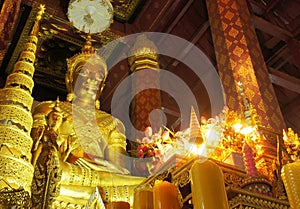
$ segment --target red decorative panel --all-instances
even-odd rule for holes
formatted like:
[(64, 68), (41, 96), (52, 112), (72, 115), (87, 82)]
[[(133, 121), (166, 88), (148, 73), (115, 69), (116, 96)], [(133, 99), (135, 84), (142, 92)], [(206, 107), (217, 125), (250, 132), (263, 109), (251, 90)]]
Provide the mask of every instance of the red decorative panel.
[(285, 126), (284, 122), (274, 90), (272, 86), (259, 44), (247, 5), (246, 0), (207, 0), (207, 4), (215, 50), (218, 66), (220, 76), (223, 83), (226, 96), (227, 103), (229, 107), (235, 110), (239, 110), (241, 104), (240, 93), (238, 92), (237, 83), (239, 81), (243, 83), (245, 95), (249, 100), (256, 110), (260, 118), (262, 125), (273, 129), (280, 132)]
[[(144, 131), (146, 127), (151, 125), (154, 130), (157, 130), (161, 124), (161, 118), (157, 117), (153, 118), (152, 124), (150, 124), (149, 115), (153, 109), (161, 109), (161, 101), (159, 87), (159, 72), (156, 70), (150, 70), (152, 71), (147, 70), (147, 73), (138, 73), (133, 76), (133, 88), (132, 92), (135, 97), (132, 105), (131, 112), (131, 119), (136, 129), (141, 130), (139, 131)], [(149, 86), (155, 87), (157, 88), (149, 88)]]

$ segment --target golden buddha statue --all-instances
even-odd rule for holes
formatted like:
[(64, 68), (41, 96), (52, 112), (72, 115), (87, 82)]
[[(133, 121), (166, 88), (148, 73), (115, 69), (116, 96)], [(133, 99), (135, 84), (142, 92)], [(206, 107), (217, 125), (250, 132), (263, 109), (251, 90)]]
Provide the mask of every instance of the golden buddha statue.
[[(45, 143), (45, 131), (50, 129), (55, 132), (56, 142), (53, 144), (59, 157), (59, 165), (54, 166), (57, 170), (57, 187), (59, 187), (59, 192), (50, 195), (56, 196), (53, 200), (52, 204), (70, 204), (85, 205), (96, 187), (101, 187), (105, 192), (104, 202), (108, 202), (111, 195), (111, 191), (115, 193), (120, 193), (117, 188), (127, 186), (126, 192), (128, 197), (133, 192), (134, 186), (138, 185), (144, 178), (140, 177), (130, 176), (129, 172), (126, 168), (126, 138), (124, 134), (125, 130), (124, 126), (121, 121), (117, 119), (105, 112), (100, 110), (99, 101), (98, 99), (102, 91), (107, 74), (105, 61), (99, 56), (93, 52), (95, 52), (88, 37), (85, 45), (80, 53), (67, 60), (68, 67), (68, 71), (66, 75), (66, 83), (68, 91), (67, 101), (47, 101), (39, 103), (33, 111), (33, 121), (32, 137), (34, 141), (33, 154), (32, 162), (35, 167), (36, 179), (40, 178), (39, 164), (39, 158), (42, 148), (41, 143)], [(36, 186), (33, 195), (38, 194), (42, 198)], [(124, 201), (132, 201), (130, 196)], [(53, 123), (53, 115), (56, 123)], [(41, 161), (43, 165), (46, 161)], [(44, 197), (42, 201), (46, 201)]]

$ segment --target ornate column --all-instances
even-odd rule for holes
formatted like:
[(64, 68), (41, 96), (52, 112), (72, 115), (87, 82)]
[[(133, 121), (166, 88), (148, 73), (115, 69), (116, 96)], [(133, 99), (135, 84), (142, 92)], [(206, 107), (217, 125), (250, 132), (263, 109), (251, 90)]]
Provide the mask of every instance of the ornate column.
[(259, 44), (248, 8), (246, 0), (206, 0), (207, 5), (215, 51), (219, 72), (225, 92), (227, 105), (234, 110), (238, 110), (240, 105), (240, 100), (238, 82), (243, 83), (245, 91), (245, 96), (256, 110), (262, 125), (280, 133), (285, 126), (284, 120), (275, 94)]
[(9, 43), (12, 38), (14, 31), (17, 18), (19, 14), (20, 8), (21, 0), (5, 0), (2, 6), (1, 12), (0, 15), (0, 66), (6, 53)]
[(158, 130), (161, 125), (161, 118), (159, 114), (155, 114), (151, 115), (151, 111), (161, 108), (161, 100), (159, 86), (159, 67), (157, 49), (153, 42), (152, 42), (144, 35), (138, 36), (138, 38), (132, 50), (131, 51), (131, 55), (128, 60), (130, 65), (130, 69), (132, 73), (132, 93), (134, 97), (131, 107), (131, 120), (137, 130), (144, 131), (146, 127), (151, 125), (154, 131), (158, 131)]
[(34, 73), (34, 66), (36, 47), (38, 41), (37, 37), (39, 22), (44, 11), (44, 6), (40, 6), (40, 11), (38, 12), (36, 20), (27, 43), (26, 43), (18, 61), (14, 66), (13, 72), (8, 77), (4, 88), (0, 90), (0, 206), (10, 206), (21, 205), (22, 208), (29, 208), (28, 198), (31, 191), (31, 184), (34, 170), (31, 161), (31, 157), (32, 139), (30, 135), (33, 120), (31, 113), (33, 98), (31, 95), (34, 84), (32, 77)]

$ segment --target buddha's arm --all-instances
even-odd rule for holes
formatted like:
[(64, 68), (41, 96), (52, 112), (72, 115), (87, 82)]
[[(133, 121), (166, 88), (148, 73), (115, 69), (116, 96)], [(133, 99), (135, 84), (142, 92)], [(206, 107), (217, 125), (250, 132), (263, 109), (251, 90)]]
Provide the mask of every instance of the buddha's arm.
[(117, 125), (116, 129), (115, 129), (110, 133), (109, 138), (107, 142), (108, 144), (105, 150), (105, 159), (112, 163), (121, 168), (126, 168), (126, 138), (124, 134), (124, 125), (119, 122)]
[(75, 165), (65, 162), (61, 162), (62, 175), (61, 180), (61, 185), (84, 186), (92, 187), (99, 186), (114, 186), (133, 185), (137, 185), (141, 183), (141, 182), (146, 178), (133, 176), (118, 174), (106, 171), (97, 171), (89, 169), (79, 166)]

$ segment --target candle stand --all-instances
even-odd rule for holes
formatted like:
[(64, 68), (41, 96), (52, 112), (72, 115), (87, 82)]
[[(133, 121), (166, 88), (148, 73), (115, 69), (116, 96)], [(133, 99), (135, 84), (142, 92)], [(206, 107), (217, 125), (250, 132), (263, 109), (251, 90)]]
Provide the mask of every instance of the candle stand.
[[(267, 181), (257, 179), (250, 182), (247, 174), (245, 170), (235, 166), (225, 163), (218, 161), (213, 161), (220, 167), (223, 173), (228, 203), (230, 209), (242, 209), (246, 208), (257, 209), (286, 209), (290, 208), (288, 200), (283, 200), (270, 196), (270, 194), (262, 192), (262, 188), (268, 188), (269, 185)], [(191, 189), (191, 185), (190, 170), (193, 164), (199, 158), (197, 157), (188, 160), (180, 166), (174, 166), (169, 169), (164, 171), (162, 170), (158, 173), (149, 177), (143, 182), (140, 185), (141, 187), (145, 184), (149, 185), (153, 187), (156, 182), (154, 181), (167, 179), (171, 174), (172, 178), (172, 183), (176, 185), (180, 192), (183, 209), (190, 209), (194, 208)], [(174, 163), (174, 159), (170, 158), (169, 163)], [(251, 187), (259, 190), (252, 190), (248, 188), (252, 188)]]

